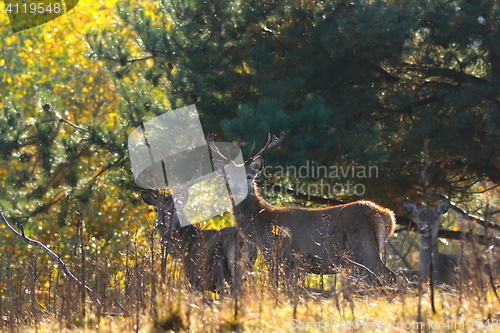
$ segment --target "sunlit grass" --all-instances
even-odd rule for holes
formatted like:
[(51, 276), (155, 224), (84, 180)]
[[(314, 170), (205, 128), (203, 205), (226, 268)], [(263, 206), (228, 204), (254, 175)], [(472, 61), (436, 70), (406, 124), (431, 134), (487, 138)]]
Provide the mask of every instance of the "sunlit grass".
[[(478, 277), (453, 287), (441, 286), (435, 289), (433, 312), (429, 287), (425, 284), (419, 297), (418, 290), (403, 283), (393, 286), (366, 286), (361, 283), (354, 283), (343, 274), (322, 277), (317, 275), (302, 276), (296, 288), (286, 287), (282, 281), (272, 286), (264, 261), (259, 257), (243, 294), (238, 297), (221, 300), (213, 293), (201, 293), (190, 288), (179, 261), (167, 257), (165, 269), (161, 268), (162, 254), (154, 228), (137, 228), (133, 223), (124, 232), (118, 258), (107, 253), (114, 248), (86, 253), (85, 273), (80, 270), (81, 253), (64, 256), (78, 278), (84, 273), (87, 284), (95, 290), (104, 306), (100, 312), (86, 295), (83, 310), (81, 292), (47, 261), (46, 256), (35, 251), (30, 256), (21, 251), (8, 252), (0, 263), (0, 330), (7, 332), (101, 332), (106, 333), (187, 331), (192, 332), (278, 332), (311, 331), (416, 332), (421, 326), (422, 332), (500, 332), (500, 303), (488, 279)], [(16, 244), (21, 249), (25, 244)]]
[(361, 296), (351, 291), (342, 292), (326, 297), (303, 290), (291, 295), (283, 291), (276, 292), (258, 282), (253, 284), (236, 303), (234, 299), (212, 300), (198, 293), (183, 289), (179, 290), (164, 287), (158, 296), (156, 305), (149, 304), (139, 309), (132, 306), (132, 313), (113, 315), (99, 314), (88, 308), (84, 321), (65, 322), (51, 315), (46, 316), (36, 325), (19, 325), (13, 331), (24, 332), (104, 332), (163, 332), (167, 331), (216, 332), (244, 331), (251, 332), (335, 331), (416, 331), (421, 324), (423, 331), (469, 332), (500, 332), (500, 303), (492, 291), (485, 291), (479, 299), (476, 295), (465, 293), (460, 298), (459, 291), (445, 291), (437, 289), (435, 302), (436, 306), (436, 315), (432, 312), (429, 293), (423, 293), (421, 300), (421, 313), (419, 317), (419, 298), (416, 290), (384, 291), (378, 288), (372, 288), (370, 293)]

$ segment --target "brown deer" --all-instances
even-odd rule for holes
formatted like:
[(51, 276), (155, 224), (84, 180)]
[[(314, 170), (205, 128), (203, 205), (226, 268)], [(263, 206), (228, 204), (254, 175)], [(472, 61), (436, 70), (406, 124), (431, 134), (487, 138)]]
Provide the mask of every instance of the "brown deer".
[(142, 191), (141, 195), (144, 202), (149, 205), (155, 207), (157, 227), (160, 233), (161, 239), (169, 254), (182, 261), (184, 272), (191, 286), (199, 291), (209, 291), (219, 293), (221, 299), (225, 297), (226, 283), (230, 286), (232, 291), (240, 292), (244, 274), (250, 270), (256, 260), (257, 252), (255, 246), (244, 241), (238, 233), (236, 227), (227, 227), (219, 230), (211, 229), (202, 229), (193, 225), (181, 226), (174, 204), (173, 195), (161, 195), (158, 190), (153, 193)]
[[(484, 264), (485, 258), (481, 256), (478, 256), (475, 264), (469, 259), (461, 255), (440, 253), (438, 247), (438, 237), (439, 217), (448, 211), (450, 204), (448, 200), (441, 201), (436, 207), (430, 207), (420, 208), (411, 202), (403, 199), (403, 205), (408, 213), (417, 217), (416, 221), (420, 240), (420, 245), (419, 249), (420, 257), (419, 269), (425, 282), (431, 276), (430, 269), (432, 262), (432, 273), (433, 281), (450, 285), (456, 285), (458, 281), (466, 280), (470, 280), (473, 276), (471, 268), (475, 266), (474, 272), (479, 274), (484, 273), (490, 276), (498, 274), (500, 266), (498, 262), (488, 263)], [(409, 278), (413, 278), (417, 276), (418, 271), (410, 271), (404, 274)]]
[[(237, 226), (244, 237), (262, 250), (266, 260), (271, 260), (270, 240), (276, 227), (287, 231), (289, 238), (283, 245), (282, 254), (289, 270), (295, 265), (303, 271), (316, 274), (337, 274), (339, 266), (354, 266), (370, 273), (370, 277), (393, 281), (396, 277), (395, 273), (388, 269), (380, 257), (385, 241), (393, 232), (395, 224), (394, 212), (369, 201), (359, 201), (334, 207), (318, 209), (274, 207), (265, 202), (260, 196), (256, 186), (255, 180), (265, 167), (261, 156), (264, 152), (277, 146), (284, 138), (283, 132), (279, 138), (269, 135), (266, 145), (254, 156), (251, 151), (248, 159), (239, 167), (245, 167), (246, 177), (246, 184), (231, 187), (232, 197), (238, 199), (239, 204), (233, 204), (233, 213)], [(226, 169), (235, 165), (230, 158), (221, 153), (215, 143), (213, 134), (208, 134), (207, 143), (213, 155), (217, 155), (220, 160), (214, 160), (214, 167), (219, 174), (224, 174)], [(240, 188), (247, 185), (248, 190)], [(231, 179), (227, 180), (231, 185)]]
[[(449, 208), (449, 202), (445, 200), (441, 202), (435, 207), (430, 207), (420, 208), (411, 202), (403, 199), (403, 206), (408, 213), (417, 217), (416, 221), (420, 240), (419, 252), (420, 256), (419, 261), (419, 269), (424, 281), (427, 281), (432, 274), (433, 281), (453, 285), (458, 281), (459, 276), (470, 275), (463, 264), (458, 255), (440, 253), (438, 249), (438, 237), (439, 217), (447, 212)], [(411, 275), (415, 275), (413, 271)]]

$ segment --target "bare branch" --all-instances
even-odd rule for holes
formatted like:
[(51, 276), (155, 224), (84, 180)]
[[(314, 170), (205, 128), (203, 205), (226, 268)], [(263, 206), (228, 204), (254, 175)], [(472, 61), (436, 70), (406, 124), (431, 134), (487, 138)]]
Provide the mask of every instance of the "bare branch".
[(352, 260), (346, 256), (342, 256), (342, 258), (351, 264), (362, 269), (368, 273), (369, 273), (369, 275), (377, 281), (380, 286), (384, 286), (385, 285), (382, 281), (374, 272), (364, 265), (361, 264), (353, 260)]
[(69, 270), (65, 264), (60, 258), (59, 256), (52, 251), (46, 246), (40, 242), (27, 237), (24, 233), (23, 229), (21, 234), (9, 224), (4, 215), (2, 210), (0, 210), (0, 217), (4, 225), (12, 232), (18, 237), (23, 240), (29, 244), (34, 245), (40, 248), (46, 252), (53, 260), (57, 261), (59, 266), (64, 272), (66, 276), (75, 282), (82, 287), (84, 287), (98, 309), (102, 309), (102, 304), (96, 296), (93, 290), (87, 286), (75, 277)]
[(89, 130), (79, 126), (69, 121), (62, 118), (59, 118), (59, 121), (67, 124), (79, 130), (83, 131), (88, 132)]
[(450, 201), (451, 208), (455, 211), (462, 215), (462, 217), (466, 219), (467, 220), (472, 221), (481, 225), (487, 228), (495, 230), (500, 231), (500, 225), (491, 222), (485, 221), (485, 220), (473, 215), (471, 215), (466, 212), (460, 208)]

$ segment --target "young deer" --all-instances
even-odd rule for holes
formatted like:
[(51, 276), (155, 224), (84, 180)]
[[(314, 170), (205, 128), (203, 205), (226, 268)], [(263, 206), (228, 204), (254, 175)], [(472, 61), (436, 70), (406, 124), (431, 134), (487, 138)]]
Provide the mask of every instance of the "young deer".
[(447, 212), (450, 205), (449, 201), (445, 200), (441, 202), (435, 207), (430, 207), (420, 208), (409, 201), (403, 199), (403, 206), (408, 213), (417, 217), (416, 221), (418, 228), (418, 232), (420, 239), (420, 245), (419, 249), (420, 257), (420, 270), (425, 282), (430, 277), (431, 273), (430, 269), (432, 261), (432, 273), (433, 281), (440, 283), (445, 283), (451, 285), (455, 285), (461, 278), (467, 280), (472, 277), (468, 268), (470, 265), (469, 261), (461, 256), (452, 254), (444, 254), (439, 252), (438, 247), (438, 237), (439, 217)]
[[(235, 205), (233, 200), (233, 213), (237, 225), (244, 238), (261, 248), (266, 260), (270, 260), (270, 239), (276, 226), (286, 230), (290, 236), (286, 241), (282, 253), (289, 269), (295, 265), (307, 272), (317, 274), (335, 274), (340, 266), (354, 266), (370, 273), (371, 277), (381, 278), (388, 281), (395, 281), (396, 275), (382, 262), (381, 255), (385, 240), (393, 233), (395, 222), (394, 214), (391, 210), (381, 207), (370, 201), (359, 201), (339, 206), (320, 209), (290, 208), (274, 207), (265, 202), (260, 196), (255, 183), (256, 177), (262, 172), (264, 165), (261, 155), (266, 151), (278, 145), (284, 138), (283, 132), (280, 138), (269, 136), (266, 144), (254, 157), (251, 150), (248, 160), (244, 164), (247, 180), (248, 194), (243, 198), (246, 192), (237, 186), (231, 187), (232, 197), (243, 200)], [(222, 154), (214, 142), (214, 134), (209, 134), (207, 142), (213, 154), (217, 155), (221, 160), (213, 162), (218, 173), (224, 172), (223, 168), (235, 163), (230, 158)]]
[(190, 224), (182, 227), (179, 220), (172, 195), (162, 195), (157, 191), (153, 193), (141, 191), (143, 201), (147, 204), (155, 207), (157, 226), (163, 243), (167, 250), (173, 257), (181, 259), (186, 276), (192, 287), (200, 291), (218, 292), (221, 298), (224, 298), (226, 282), (236, 292), (240, 291), (244, 274), (250, 270), (256, 260), (257, 252), (255, 246), (246, 242), (239, 236), (236, 227), (227, 227), (219, 230), (211, 229), (201, 229)]

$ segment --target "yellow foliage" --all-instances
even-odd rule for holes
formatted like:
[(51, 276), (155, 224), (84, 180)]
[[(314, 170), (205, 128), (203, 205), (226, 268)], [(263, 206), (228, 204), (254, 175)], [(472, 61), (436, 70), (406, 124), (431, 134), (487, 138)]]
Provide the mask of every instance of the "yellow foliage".
[[(10, 30), (8, 17), (5, 10), (0, 10), (0, 51), (2, 55), (0, 61), (0, 110), (12, 102), (24, 116), (23, 125), (34, 128), (40, 122), (43, 93), (54, 99), (49, 101), (55, 110), (54, 115), (85, 129), (90, 124), (101, 124), (112, 133), (122, 121), (117, 113), (119, 98), (112, 86), (103, 64), (88, 57), (90, 50), (85, 39), (86, 34), (91, 28), (99, 29), (113, 25), (119, 21), (114, 12), (116, 0), (80, 0), (76, 7), (68, 13), (40, 26), (16, 33)], [(131, 207), (120, 200), (120, 189), (107, 184), (105, 179), (98, 179), (93, 190), (107, 192), (100, 197), (92, 197), (85, 218), (85, 228), (94, 232), (89, 243), (90, 248), (104, 247), (105, 242), (98, 237), (107, 238), (110, 259), (123, 260), (118, 257), (119, 250), (125, 246), (124, 235), (128, 233), (132, 235), (140, 232), (147, 206)], [(59, 221), (58, 216), (62, 200), (45, 210), (43, 216), (30, 217), (26, 224), (26, 231), (34, 238), (56, 246), (64, 259), (70, 246), (69, 240), (74, 234), (77, 220)], [(86, 181), (107, 165), (111, 154), (104, 154), (100, 151), (88, 151), (84, 149), (88, 164), (78, 167), (78, 176)], [(0, 184), (5, 190), (13, 188), (13, 184), (5, 184), (6, 175), (29, 169), (29, 174), (39, 172), (34, 158), (27, 163), (17, 160), (7, 163), (0, 162)], [(40, 172), (41, 177), (52, 178), (47, 191), (41, 197), (46, 202), (58, 196), (57, 182), (62, 182), (65, 174), (60, 172), (60, 180), (50, 172)], [(73, 140), (78, 131), (66, 123), (54, 121), (54, 126), (62, 125), (58, 139)], [(0, 224), (0, 242), (3, 250), (15, 242), (4, 242), (15, 237)], [(143, 5), (153, 12), (157, 3), (143, 1)], [(22, 208), (33, 210), (38, 206), (31, 202)], [(21, 153), (32, 155), (31, 147), (26, 147)], [(6, 211), (14, 206), (8, 202), (2, 208)], [(31, 191), (38, 184), (32, 183), (29, 188), (23, 190)], [(58, 140), (61, 146), (53, 149), (64, 149), (63, 144)], [(146, 239), (142, 233), (135, 238)], [(46, 279), (43, 286), (48, 287)], [(121, 132), (133, 130), (128, 128)]]

